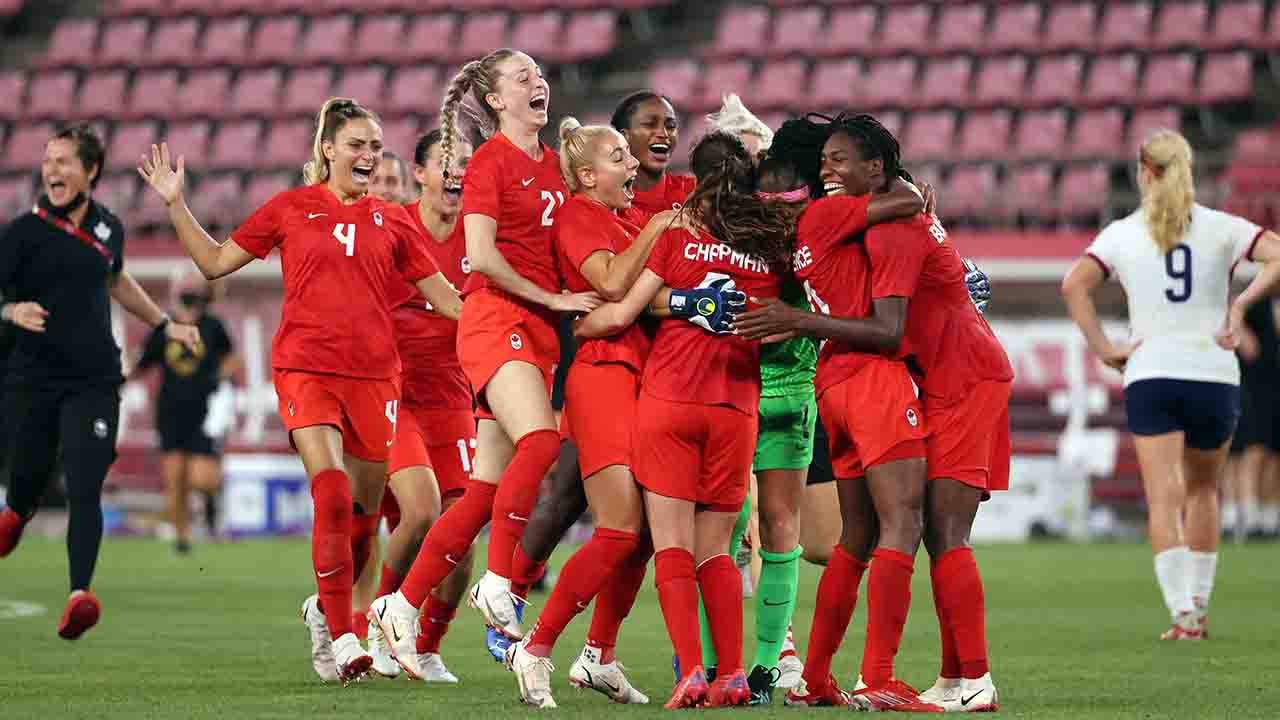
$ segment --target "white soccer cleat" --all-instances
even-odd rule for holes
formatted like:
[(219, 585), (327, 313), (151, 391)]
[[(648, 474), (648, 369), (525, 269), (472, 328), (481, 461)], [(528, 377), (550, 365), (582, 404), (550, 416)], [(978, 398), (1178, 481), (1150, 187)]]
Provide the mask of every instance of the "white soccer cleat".
[(369, 653), (373, 660), (372, 671), (379, 675), (391, 679), (396, 678), (402, 673), (402, 669), (390, 651), (384, 634), (376, 622), (369, 621), (367, 634)]
[(410, 604), (398, 591), (391, 594), (377, 598), (371, 605), (367, 616), (371, 624), (377, 626), (393, 658), (405, 672), (415, 679), (421, 679), (418, 673), (420, 662), (416, 649), (417, 643), (419, 610)]
[(459, 682), (458, 677), (449, 671), (444, 664), (441, 656), (436, 653), (427, 653), (418, 655), (419, 666), (418, 675), (422, 681), (429, 683), (444, 683), (455, 684)]
[(775, 687), (785, 690), (790, 690), (798, 687), (802, 679), (804, 668), (803, 662), (794, 652), (781, 656), (778, 663), (779, 677)]
[(990, 673), (986, 673), (981, 679), (963, 679), (960, 686), (954, 691), (947, 691), (946, 697), (932, 703), (941, 707), (947, 712), (994, 712), (999, 709), (998, 692), (992, 680)]
[(962, 678), (947, 678), (939, 676), (931, 687), (920, 694), (919, 700), (926, 703), (942, 705), (944, 700), (954, 700), (958, 702), (958, 694), (963, 684)]
[(526, 651), (524, 642), (511, 644), (506, 656), (506, 664), (516, 676), (522, 702), (539, 709), (550, 709), (558, 707), (551, 694), (550, 681), (554, 667), (550, 659), (534, 656)]
[(373, 659), (360, 644), (359, 640), (354, 633), (349, 632), (334, 640), (332, 644), (335, 662), (339, 678), (344, 686), (352, 682), (361, 680), (369, 671), (373, 663)]
[(473, 587), (468, 596), (469, 605), (481, 614), (486, 624), (511, 639), (520, 640), (525, 637), (515, 606), (515, 599), (510, 590), (510, 580), (497, 575), (487, 570), (485, 574)]
[(649, 704), (649, 698), (631, 685), (624, 673), (621, 665), (615, 661), (607, 664), (601, 664), (599, 651), (588, 646), (582, 652), (572, 665), (569, 674), (569, 683), (578, 688), (594, 690), (603, 694), (616, 703), (625, 704)]
[(338, 682), (339, 676), (333, 653), (331, 637), (325, 616), (320, 610), (318, 594), (313, 594), (305, 600), (301, 607), (301, 616), (310, 633), (311, 641), (311, 657), (314, 670), (323, 682)]

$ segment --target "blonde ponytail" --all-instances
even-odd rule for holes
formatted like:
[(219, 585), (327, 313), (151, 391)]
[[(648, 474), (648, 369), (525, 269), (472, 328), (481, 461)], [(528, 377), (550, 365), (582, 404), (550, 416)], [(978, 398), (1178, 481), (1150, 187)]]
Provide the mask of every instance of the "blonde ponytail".
[(610, 136), (620, 137), (620, 133), (610, 126), (600, 125), (582, 126), (576, 118), (569, 116), (561, 120), (559, 127), (560, 149), (560, 171), (563, 179), (570, 191), (576, 193), (582, 189), (577, 173), (580, 169), (590, 166), (593, 162), (598, 142)]
[(311, 185), (327, 181), (330, 175), (329, 160), (325, 157), (323, 147), (325, 142), (332, 142), (343, 126), (351, 120), (364, 118), (377, 122), (377, 116), (371, 111), (361, 106), (351, 98), (330, 97), (322, 106), (318, 114), (312, 148), (312, 158), (303, 167), (304, 184)]
[[(489, 53), (479, 60), (474, 60), (464, 64), (448, 85), (445, 93), (441, 111), (441, 162), (447, 176), (452, 163), (455, 142), (459, 139), (470, 140), (472, 134), (478, 134), (482, 139), (487, 139), (497, 132), (498, 117), (485, 98), (490, 92), (495, 92), (499, 74), (497, 66), (518, 51), (504, 48)], [(461, 126), (464, 119), (470, 127)]]
[(1148, 169), (1152, 177), (1148, 182), (1140, 182), (1143, 212), (1152, 238), (1162, 254), (1167, 254), (1181, 242), (1190, 224), (1195, 192), (1192, 172), (1193, 154), (1190, 145), (1182, 135), (1172, 130), (1158, 130), (1148, 137), (1141, 147), (1139, 162)]

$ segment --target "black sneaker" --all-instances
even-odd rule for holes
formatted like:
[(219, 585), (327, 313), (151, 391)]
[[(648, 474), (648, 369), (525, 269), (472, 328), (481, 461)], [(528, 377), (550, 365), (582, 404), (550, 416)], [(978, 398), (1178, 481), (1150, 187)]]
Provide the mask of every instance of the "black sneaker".
[(717, 668), (713, 666), (705, 668), (704, 673), (706, 677), (708, 685), (714, 682), (714, 680), (717, 674)]
[(750, 689), (749, 706), (769, 705), (772, 703), (773, 692), (781, 672), (776, 668), (766, 668), (757, 664), (752, 670), (748, 678), (748, 685)]

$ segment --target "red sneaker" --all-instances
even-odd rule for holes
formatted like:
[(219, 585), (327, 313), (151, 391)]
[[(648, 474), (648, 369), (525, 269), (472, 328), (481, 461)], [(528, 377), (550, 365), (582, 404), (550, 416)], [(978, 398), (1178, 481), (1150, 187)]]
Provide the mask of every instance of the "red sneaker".
[(839, 688), (834, 678), (830, 676), (822, 686), (813, 686), (803, 682), (797, 687), (789, 691), (784, 699), (785, 705), (796, 707), (819, 707), (846, 706), (850, 704), (849, 694)]
[(717, 707), (746, 706), (750, 698), (750, 688), (744, 670), (740, 668), (733, 672), (719, 674), (707, 693), (707, 707)]
[(881, 687), (868, 687), (857, 690), (850, 697), (852, 703), (862, 709), (868, 711), (880, 711), (897, 710), (899, 707), (919, 703), (919, 692), (907, 683), (897, 679), (892, 679)]
[(58, 629), (58, 636), (68, 640), (75, 640), (98, 623), (101, 613), (101, 604), (91, 590), (72, 592), (64, 611)]
[(29, 519), (24, 519), (11, 509), (7, 507), (0, 514), (0, 558), (6, 557), (15, 549), (19, 542), (26, 523)]
[(664, 709), (678, 709), (703, 707), (706, 701), (709, 689), (702, 666), (696, 666), (677, 684), (669, 701), (664, 705)]

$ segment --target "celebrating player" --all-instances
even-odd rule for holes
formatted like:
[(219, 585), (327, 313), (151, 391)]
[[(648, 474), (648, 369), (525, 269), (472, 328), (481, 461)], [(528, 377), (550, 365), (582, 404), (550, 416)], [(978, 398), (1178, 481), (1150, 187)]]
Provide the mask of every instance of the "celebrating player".
[[(1239, 365), (1233, 352), (1249, 306), (1269, 293), (1280, 277), (1280, 237), (1246, 220), (1195, 204), (1191, 148), (1183, 136), (1171, 130), (1158, 130), (1141, 145), (1137, 167), (1142, 208), (1105, 228), (1063, 281), (1063, 293), (1071, 316), (1081, 329), (1091, 349), (1106, 365), (1124, 372), (1126, 407), (1143, 477), (1156, 576), (1173, 623), (1160, 639), (1203, 639), (1210, 597), (1214, 582), (1219, 541), (1217, 487), (1239, 412)], [(1102, 330), (1090, 292), (1114, 274), (1124, 288), (1130, 308), (1131, 340), (1114, 344)], [(1266, 267), (1234, 302), (1228, 305), (1231, 273), (1240, 259), (1264, 263)]]
[(403, 160), (394, 152), (385, 149), (382, 158), (370, 179), (370, 194), (388, 202), (395, 202), (407, 204), (412, 201), (414, 195), (413, 184)]
[(369, 196), (369, 179), (382, 154), (382, 132), (377, 116), (348, 98), (331, 98), (319, 111), (312, 158), (304, 169), (305, 186), (277, 194), (234, 232), (229, 243), (217, 244), (191, 215), (184, 198), (184, 159), (180, 155), (174, 169), (167, 144), (153, 149), (138, 170), (164, 200), (181, 243), (208, 279), (223, 277), (280, 247), (285, 291), (281, 323), (273, 343), (272, 362), (280, 415), (305, 466), (315, 504), (312, 557), (320, 592), (303, 603), (303, 617), (311, 632), (313, 667), (323, 680), (349, 682), (363, 677), (373, 662), (351, 630), (351, 587), (361, 568), (353, 528), (377, 509), (385, 483), (387, 452), (394, 436), (399, 398), (399, 366), (388, 303), (403, 280), (414, 282), (437, 311), (450, 318), (459, 315), (460, 299), (424, 251), (417, 229), (403, 208)]

